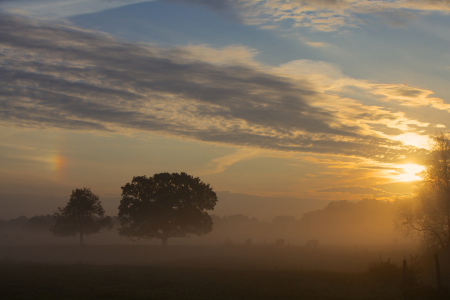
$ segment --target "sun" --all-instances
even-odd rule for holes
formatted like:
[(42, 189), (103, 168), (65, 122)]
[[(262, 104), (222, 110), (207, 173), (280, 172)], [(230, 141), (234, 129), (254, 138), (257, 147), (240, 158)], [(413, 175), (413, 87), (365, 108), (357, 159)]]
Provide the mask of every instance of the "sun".
[(421, 178), (418, 174), (424, 170), (425, 170), (425, 167), (420, 165), (414, 164), (404, 164), (396, 166), (400, 169), (401, 169), (400, 174), (393, 177), (398, 181), (412, 181), (421, 180)]

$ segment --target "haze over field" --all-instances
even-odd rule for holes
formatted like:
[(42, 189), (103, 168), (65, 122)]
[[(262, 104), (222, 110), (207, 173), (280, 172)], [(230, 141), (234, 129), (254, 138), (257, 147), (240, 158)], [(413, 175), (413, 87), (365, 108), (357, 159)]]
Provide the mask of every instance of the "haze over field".
[(450, 126), (450, 92), (448, 88), (450, 77), (450, 28), (448, 20), (449, 1), (376, 0), (372, 1), (268, 0), (162, 0), (156, 1), (128, 0), (0, 0), (0, 220), (50, 213), (67, 202), (72, 189), (86, 187), (99, 195), (108, 214), (116, 215), (122, 186), (137, 176), (168, 172), (185, 172), (210, 183), (220, 197), (215, 212), (218, 216), (240, 214), (267, 222), (280, 215), (291, 215), (300, 220), (304, 213), (324, 207), (331, 200), (372, 198), (389, 200), (410, 195), (425, 165), (429, 136)]

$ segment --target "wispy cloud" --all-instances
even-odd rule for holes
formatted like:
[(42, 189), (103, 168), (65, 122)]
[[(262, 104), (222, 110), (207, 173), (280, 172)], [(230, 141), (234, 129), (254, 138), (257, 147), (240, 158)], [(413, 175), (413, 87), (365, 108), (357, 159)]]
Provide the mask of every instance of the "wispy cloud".
[(174, 4), (194, 5), (203, 7), (214, 11), (225, 17), (237, 22), (242, 22), (241, 15), (239, 11), (241, 0), (160, 0), (167, 3)]
[(242, 22), (259, 26), (266, 29), (280, 28), (286, 25), (286, 21), (291, 22), (291, 28), (300, 27), (307, 27), (321, 31), (336, 31), (343, 27), (351, 28), (360, 26), (365, 23), (360, 16), (375, 16), (395, 26), (403, 26), (418, 15), (429, 12), (446, 13), (450, 11), (450, 2), (445, 0), (428, 0), (424, 1), (414, 0), (395, 0), (391, 1), (381, 0), (288, 0), (284, 1), (272, 0), (217, 0), (213, 1), (195, 0), (163, 0), (167, 2), (200, 5), (217, 11), (238, 14)]
[(418, 131), (411, 127), (427, 128), (431, 123), (408, 118), (403, 111), (395, 111), (379, 105), (365, 105), (361, 102), (346, 95), (348, 89), (355, 88), (363, 92), (374, 100), (385, 102), (394, 101), (401, 104), (413, 107), (422, 106), (429, 106), (436, 109), (446, 110), (447, 106), (442, 99), (431, 97), (432, 91), (415, 87), (409, 87), (403, 84), (382, 84), (349, 77), (344, 75), (337, 66), (325, 62), (306, 60), (295, 60), (272, 70), (278, 74), (287, 74), (300, 80), (307, 80), (312, 83), (317, 91), (328, 96), (315, 101), (312, 105), (333, 110), (336, 116), (348, 125), (364, 129), (365, 134), (377, 134), (389, 138), (403, 141), (410, 145), (424, 147), (423, 140), (427, 140), (427, 135), (420, 135)]
[(261, 152), (256, 149), (250, 149), (244, 148), (242, 149), (238, 149), (235, 153), (227, 155), (214, 159), (208, 164), (207, 169), (201, 172), (200, 175), (219, 173), (223, 171), (228, 167), (240, 161), (257, 157)]
[(82, 14), (93, 13), (126, 5), (143, 2), (156, 1), (154, 0), (0, 0), (0, 11), (3, 10), (10, 13), (43, 18), (58, 19)]
[[(0, 20), (0, 118), (3, 125), (50, 128), (65, 128), (77, 130), (98, 130), (125, 133), (144, 131), (236, 146), (246, 146), (264, 149), (362, 157), (387, 162), (419, 159), (426, 151), (383, 136), (371, 130), (367, 123), (402, 122), (419, 123), (400, 114), (374, 107), (366, 107), (355, 101), (323, 92), (323, 87), (316, 86), (312, 72), (311, 79), (295, 77), (286, 72), (282, 75), (280, 70), (243, 62), (252, 55), (239, 48), (243, 59), (232, 62), (222, 59), (213, 62), (210, 58), (203, 60), (189, 51), (189, 47), (164, 49), (149, 45), (128, 43), (95, 32), (73, 28), (66, 25), (49, 24), (16, 17), (3, 16)], [(220, 49), (236, 53), (237, 47)]]
[[(444, 14), (450, 12), (450, 3), (445, 0), (361, 0), (288, 0), (281, 1), (276, 0), (0, 0), (0, 9), (7, 11), (29, 16), (54, 19), (89, 13), (97, 12), (130, 4), (153, 1), (159, 1), (171, 4), (192, 5), (207, 8), (233, 21), (258, 26), (264, 29), (294, 29), (300, 27), (305, 27), (320, 31), (332, 32), (346, 28), (359, 27), (366, 23), (364, 16), (372, 16), (395, 26), (403, 26), (420, 15), (432, 12)], [(311, 44), (314, 48), (320, 44)]]
[(351, 186), (347, 187), (327, 188), (325, 189), (317, 190), (317, 192), (340, 193), (346, 193), (362, 195), (381, 196), (381, 197), (391, 195), (391, 193), (386, 192), (382, 190), (376, 188), (359, 186)]
[(404, 105), (413, 107), (428, 106), (441, 110), (450, 111), (450, 104), (445, 103), (444, 100), (436, 97), (432, 97), (433, 91), (408, 86), (405, 84), (396, 84), (398, 85), (391, 84), (389, 85), (383, 84), (372, 85), (372, 89), (374, 93), (384, 96), (384, 101), (396, 101)]

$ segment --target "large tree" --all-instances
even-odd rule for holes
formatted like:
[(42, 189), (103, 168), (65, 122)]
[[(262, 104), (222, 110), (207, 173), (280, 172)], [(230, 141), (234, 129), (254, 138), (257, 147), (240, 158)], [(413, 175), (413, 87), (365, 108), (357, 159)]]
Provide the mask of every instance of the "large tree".
[(418, 234), (425, 249), (434, 250), (450, 247), (450, 144), (449, 135), (441, 133), (431, 138), (430, 144), (431, 150), (428, 159), (426, 171), (422, 175), (423, 178), (422, 185), (416, 197), (408, 200), (399, 201), (396, 219), (396, 226), (407, 234), (414, 233)]
[(111, 217), (105, 216), (105, 212), (101, 205), (101, 202), (98, 196), (92, 193), (90, 189), (84, 188), (73, 190), (68, 203), (64, 208), (58, 207), (56, 212), (53, 215), (54, 223), (50, 230), (57, 236), (74, 236), (79, 234), (80, 241), (80, 245), (83, 245), (83, 236), (99, 232), (101, 228), (106, 227), (111, 228)]
[(208, 233), (212, 230), (213, 222), (207, 211), (213, 210), (217, 202), (216, 194), (209, 185), (203, 182), (199, 178), (183, 173), (164, 173), (156, 174), (152, 177), (140, 176), (133, 178), (132, 182), (122, 187), (122, 199), (119, 206), (119, 221), (121, 225), (118, 234), (129, 237), (131, 240), (160, 238), (163, 246), (167, 246), (167, 239), (171, 237), (187, 237), (192, 234), (200, 236)]

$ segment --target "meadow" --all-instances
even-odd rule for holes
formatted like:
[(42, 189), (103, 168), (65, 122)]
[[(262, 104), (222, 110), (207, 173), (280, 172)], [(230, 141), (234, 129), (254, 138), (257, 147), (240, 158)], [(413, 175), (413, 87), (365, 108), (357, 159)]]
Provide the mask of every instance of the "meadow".
[(217, 269), (180, 268), (170, 267), (108, 265), (106, 266), (77, 264), (73, 265), (19, 263), (3, 263), (0, 278), (0, 298), (5, 299), (401, 299), (401, 291), (398, 285), (374, 280), (367, 274), (351, 274), (314, 271), (283, 271), (261, 270)]
[(0, 259), (12, 262), (26, 262), (60, 264), (119, 265), (144, 265), (164, 267), (208, 268), (231, 269), (266, 270), (312, 270), (338, 272), (366, 272), (369, 262), (377, 259), (388, 260), (400, 264), (405, 254), (416, 250), (415, 246), (386, 245), (320, 246), (314, 250), (304, 246), (292, 245), (279, 246), (271, 245), (254, 245), (250, 246), (238, 245), (225, 245), (198, 246), (173, 246), (163, 247), (155, 245), (88, 245), (84, 246), (72, 245), (36, 245), (4, 246), (0, 247)]
[(431, 292), (415, 293), (413, 298), (405, 298), (402, 288), (400, 273), (390, 274), (378, 274), (368, 272), (368, 263), (378, 259), (384, 261), (390, 259), (393, 264), (397, 263), (406, 247), (395, 249), (388, 247), (324, 247), (314, 250), (299, 246), (253, 246), (231, 245), (209, 246), (127, 246), (5, 246), (0, 248), (0, 299), (7, 299), (430, 299)]

